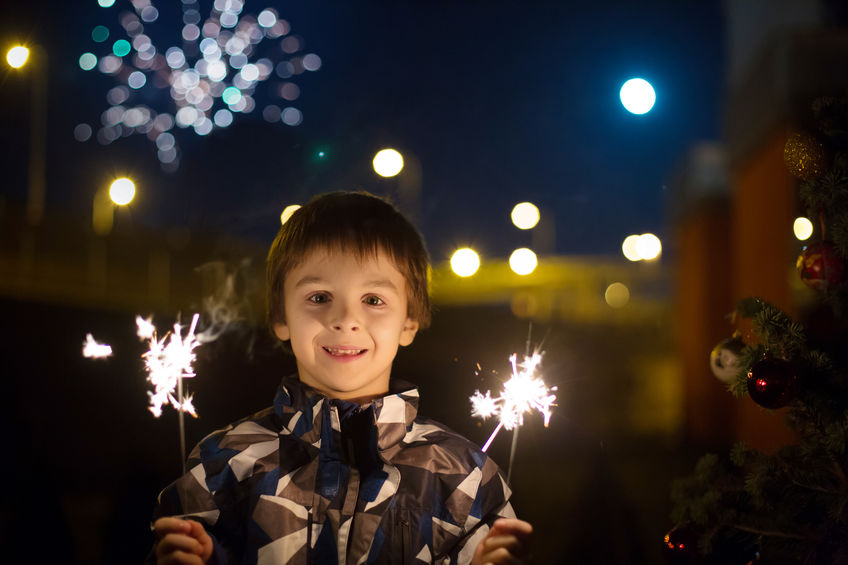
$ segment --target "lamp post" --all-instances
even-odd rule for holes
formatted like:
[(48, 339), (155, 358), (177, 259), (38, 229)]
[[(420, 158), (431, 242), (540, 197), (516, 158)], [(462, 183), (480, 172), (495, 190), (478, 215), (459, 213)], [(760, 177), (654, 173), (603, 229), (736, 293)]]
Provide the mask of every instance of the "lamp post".
[(95, 233), (100, 236), (106, 236), (111, 232), (114, 221), (114, 211), (116, 207), (128, 205), (133, 199), (135, 195), (135, 184), (130, 178), (122, 177), (114, 180), (108, 188), (102, 187), (96, 191), (93, 202), (92, 219), (92, 227)]
[(45, 174), (46, 165), (47, 81), (48, 58), (45, 50), (35, 44), (30, 48), (19, 45), (9, 50), (6, 57), (7, 63), (13, 68), (18, 69), (29, 68), (31, 84), (30, 137), (28, 172), (28, 186), (26, 212), (28, 223), (33, 226), (39, 225), (43, 219), (46, 187)]

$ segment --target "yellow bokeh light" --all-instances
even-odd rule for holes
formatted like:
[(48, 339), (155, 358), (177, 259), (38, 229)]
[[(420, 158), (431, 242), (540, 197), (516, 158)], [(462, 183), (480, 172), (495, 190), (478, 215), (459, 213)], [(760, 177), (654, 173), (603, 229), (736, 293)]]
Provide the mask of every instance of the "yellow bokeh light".
[(656, 259), (661, 253), (662, 248), (661, 243), (658, 237), (651, 233), (647, 233), (639, 236), (636, 242), (635, 248), (640, 258), (648, 261)]
[(509, 258), (509, 263), (510, 267), (516, 274), (525, 275), (532, 273), (538, 265), (538, 260), (536, 254), (531, 250), (527, 248), (520, 248), (513, 251)]
[(7, 53), (7, 61), (10, 66), (14, 68), (20, 68), (25, 64), (29, 56), (29, 49), (23, 46), (19, 45), (11, 48)]
[(626, 258), (631, 261), (640, 261), (642, 258), (637, 249), (637, 243), (639, 240), (640, 235), (630, 235), (624, 239), (622, 246), (622, 251)]
[(127, 205), (132, 201), (135, 195), (135, 186), (132, 180), (125, 177), (114, 180), (110, 187), (109, 195), (113, 203), (117, 205)]
[(630, 294), (628, 287), (620, 282), (616, 282), (609, 285), (606, 290), (604, 296), (606, 303), (613, 308), (620, 308), (624, 306), (629, 302)]
[(802, 241), (807, 240), (813, 234), (813, 224), (807, 217), (799, 217), (795, 219), (793, 226), (793, 231), (796, 238)]
[(514, 225), (520, 229), (525, 230), (530, 229), (536, 226), (540, 219), (540, 213), (538, 207), (529, 202), (523, 202), (516, 205), (512, 210), (511, 215), (511, 219)]
[(281, 224), (285, 224), (292, 215), (297, 210), (302, 206), (294, 204), (293, 205), (289, 205), (285, 207), (280, 216)]
[(473, 275), (478, 269), (480, 265), (480, 259), (478, 254), (473, 250), (469, 248), (461, 248), (454, 252), (450, 260), (451, 268), (456, 275), (463, 277), (467, 277)]
[(402, 155), (394, 149), (388, 148), (377, 152), (373, 159), (373, 167), (376, 173), (384, 177), (392, 177), (400, 173), (403, 168), (404, 164)]

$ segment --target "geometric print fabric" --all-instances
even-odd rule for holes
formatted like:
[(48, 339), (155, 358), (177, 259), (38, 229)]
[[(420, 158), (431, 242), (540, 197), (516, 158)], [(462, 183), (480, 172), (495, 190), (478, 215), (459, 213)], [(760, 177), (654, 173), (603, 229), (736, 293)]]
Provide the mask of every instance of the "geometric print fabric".
[(470, 563), (475, 547), (498, 517), (514, 517), (509, 490), (496, 465), (472, 443), (438, 423), (417, 417), (418, 389), (393, 379), (391, 392), (363, 407), (324, 397), (294, 377), (284, 379), (275, 397), (273, 406), (205, 437), (189, 455), (188, 473), (163, 490), (153, 516), (186, 516), (202, 522), (216, 543), (211, 563), (251, 564), (325, 564)]

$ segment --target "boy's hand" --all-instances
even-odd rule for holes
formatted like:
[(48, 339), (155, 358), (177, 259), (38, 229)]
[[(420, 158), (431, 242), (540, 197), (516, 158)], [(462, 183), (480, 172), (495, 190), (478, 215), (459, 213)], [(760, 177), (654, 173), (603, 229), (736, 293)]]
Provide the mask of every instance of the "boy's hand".
[(478, 544), (471, 565), (525, 565), (530, 563), (530, 537), (533, 529), (530, 523), (517, 519), (503, 518), (495, 521), (486, 537)]
[(212, 540), (200, 523), (193, 520), (187, 520), (166, 517), (155, 520), (154, 529), (159, 538), (155, 552), (158, 565), (202, 565), (206, 563), (212, 554), (213, 547)]

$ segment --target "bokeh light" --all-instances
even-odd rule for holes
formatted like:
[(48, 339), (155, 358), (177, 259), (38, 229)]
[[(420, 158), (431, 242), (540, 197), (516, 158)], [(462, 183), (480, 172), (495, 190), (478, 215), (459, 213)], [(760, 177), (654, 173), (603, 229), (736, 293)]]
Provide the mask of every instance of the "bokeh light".
[(129, 74), (127, 81), (129, 86), (134, 89), (138, 89), (142, 88), (145, 84), (147, 80), (145, 74), (140, 71), (135, 71)]
[(317, 54), (311, 53), (304, 56), (302, 60), (302, 64), (305, 70), (310, 71), (316, 71), (320, 69), (322, 64), (321, 58)]
[(638, 261), (643, 260), (650, 261), (656, 259), (661, 254), (662, 248), (661, 242), (658, 237), (650, 233), (638, 235), (631, 235), (626, 238), (622, 245), (622, 251), (626, 258), (631, 261)]
[(626, 237), (622, 245), (622, 251), (626, 258), (631, 261), (638, 261), (642, 259), (637, 249), (637, 243), (639, 239), (639, 235), (634, 234)]
[(214, 115), (213, 121), (216, 126), (221, 127), (227, 127), (232, 124), (234, 118), (232, 112), (226, 109), (219, 109)]
[(91, 36), (93, 40), (98, 43), (103, 43), (108, 39), (109, 35), (109, 29), (105, 26), (99, 25), (92, 29)]
[(513, 251), (509, 258), (509, 265), (513, 272), (520, 275), (527, 275), (531, 273), (536, 269), (538, 262), (536, 254), (531, 250), (527, 248), (520, 248)]
[(296, 211), (302, 206), (295, 204), (289, 205), (285, 207), (280, 216), (281, 224), (285, 224), (295, 211)]
[(292, 126), (296, 126), (302, 123), (302, 113), (296, 108), (292, 107), (288, 107), (283, 109), (281, 113), (281, 121), (287, 125)]
[(480, 268), (480, 256), (472, 249), (467, 247), (456, 250), (451, 257), (450, 262), (451, 268), (455, 274), (461, 277), (467, 277), (472, 275)]
[(132, 180), (125, 177), (114, 180), (110, 187), (109, 194), (112, 201), (117, 205), (127, 205), (132, 201), (135, 195), (135, 186)]
[(793, 224), (793, 231), (796, 238), (802, 241), (809, 239), (813, 232), (814, 228), (812, 223), (807, 217), (797, 217)]
[(531, 229), (536, 226), (540, 218), (540, 213), (538, 208), (533, 204), (529, 202), (522, 202), (514, 206), (511, 213), (511, 219), (514, 225), (520, 229), (525, 230)]
[(6, 58), (9, 65), (14, 68), (21, 68), (26, 62), (29, 56), (29, 49), (21, 45), (17, 45), (8, 50)]
[(403, 157), (399, 152), (394, 149), (388, 148), (378, 151), (374, 156), (372, 164), (375, 172), (383, 177), (393, 177), (400, 173), (404, 165)]
[(119, 39), (113, 43), (112, 50), (113, 54), (119, 57), (123, 57), (129, 54), (132, 48), (131, 44), (127, 40), (123, 39)]
[(652, 86), (645, 80), (641, 78), (634, 78), (625, 82), (620, 89), (620, 99), (625, 108), (631, 113), (639, 115), (644, 114), (651, 110), (656, 100), (656, 95)]
[(91, 138), (92, 134), (92, 128), (87, 124), (82, 123), (77, 125), (74, 129), (74, 136), (76, 140), (82, 142), (86, 141)]
[[(104, 145), (135, 134), (142, 135), (153, 141), (176, 124), (181, 130), (203, 136), (232, 125), (239, 115), (247, 115), (258, 109), (266, 121), (278, 125), (299, 126), (303, 120), (302, 110), (290, 106), (282, 109), (273, 103), (281, 99), (290, 103), (300, 97), (300, 89), (294, 82), (299, 74), (320, 69), (321, 61), (317, 54), (304, 52), (304, 39), (291, 35), (291, 26), (272, 8), (261, 10), (258, 15), (246, 13), (244, 0), (217, 0), (207, 3), (209, 14), (201, 15), (201, 3), (196, 0), (185, 0), (173, 3), (182, 11), (181, 26), (161, 26), (160, 12), (150, 0), (128, 2), (127, 9), (116, 11), (117, 26), (96, 25), (90, 33), (94, 44), (79, 59), (79, 67), (112, 76), (117, 83), (105, 94), (109, 106), (101, 111), (100, 128), (96, 130), (96, 140)], [(155, 147), (163, 171), (176, 171), (180, 163), (180, 133), (168, 148)], [(88, 125), (97, 127), (95, 117)]]
[(650, 261), (656, 259), (660, 254), (662, 249), (661, 242), (658, 237), (651, 233), (647, 233), (639, 236), (639, 237), (636, 243), (636, 250), (642, 260)]
[(115, 0), (98, 0), (98, 4), (102, 7), (107, 8), (113, 6), (115, 2)]
[(222, 99), (226, 104), (231, 106), (237, 104), (242, 97), (242, 92), (236, 87), (232, 86), (225, 89), (222, 94)]
[(620, 308), (626, 305), (630, 299), (630, 292), (627, 286), (620, 282), (614, 282), (607, 287), (604, 296), (606, 303), (613, 308)]
[(98, 60), (96, 56), (93, 53), (87, 52), (81, 55), (79, 59), (79, 65), (82, 70), (87, 71), (94, 69), (96, 67)]

